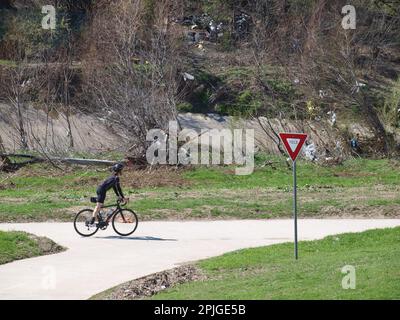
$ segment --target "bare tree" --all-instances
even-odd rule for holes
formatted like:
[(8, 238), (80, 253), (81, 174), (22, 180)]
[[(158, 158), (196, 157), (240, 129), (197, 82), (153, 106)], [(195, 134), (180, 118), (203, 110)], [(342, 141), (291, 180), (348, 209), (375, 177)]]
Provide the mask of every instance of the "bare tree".
[[(62, 80), (61, 83), (62, 91), (63, 113), (65, 117), (67, 124), (67, 136), (69, 140), (69, 148), (72, 149), (74, 148), (74, 141), (71, 122), (71, 116), (73, 111), (71, 99), (71, 95), (72, 83), (75, 73), (74, 68), (73, 70), (71, 51), (71, 47), (70, 47), (65, 51), (60, 59), (61, 64), (60, 68), (61, 68), (60, 72)], [(69, 46), (71, 44), (69, 40)]]
[[(275, 125), (272, 124), (271, 119), (276, 120), (282, 128), (286, 127), (282, 120), (285, 119), (296, 118), (301, 109), (304, 104), (302, 97), (292, 94), (284, 98), (287, 101), (282, 101), (282, 92), (279, 92), (271, 83), (276, 82), (288, 84), (288, 89), (291, 85), (291, 76), (288, 60), (290, 56), (292, 40), (294, 37), (292, 28), (285, 23), (285, 16), (287, 8), (287, 1), (277, 1), (265, 0), (254, 3), (253, 8), (253, 29), (251, 41), (251, 53), (248, 57), (248, 61), (254, 71), (254, 81), (262, 103), (261, 107), (250, 114), (251, 118), (256, 121), (269, 139), (274, 143), (281, 154), (286, 155)], [(280, 72), (272, 71), (280, 69)]]
[(3, 91), (8, 102), (14, 107), (16, 115), (17, 122), (15, 125), (19, 135), (18, 139), (20, 147), (25, 150), (29, 148), (24, 116), (24, 105), (27, 101), (27, 94), (31, 87), (33, 78), (32, 69), (22, 63), (15, 66), (5, 67), (2, 68), (2, 75), (0, 79)]
[(1, 155), (2, 154), (6, 155), (6, 152), (1, 135), (0, 134), (0, 170), (1, 170), (6, 166), (9, 164), (9, 159), (5, 156)]
[[(342, 3), (340, 1), (326, 2), (321, 0), (318, 10), (315, 14), (318, 18), (303, 23), (306, 30), (318, 30), (307, 35), (307, 40), (301, 58), (298, 70), (305, 88), (310, 96), (325, 104), (341, 104), (348, 108), (355, 105), (359, 107), (364, 117), (375, 131), (378, 138), (377, 146), (381, 149), (384, 154), (388, 154), (390, 146), (389, 138), (378, 114), (375, 96), (377, 92), (384, 92), (387, 81), (380, 74), (378, 65), (384, 54), (388, 55), (387, 50), (391, 48), (396, 40), (394, 36), (400, 25), (399, 14), (389, 17), (382, 11), (372, 11), (362, 17), (360, 13), (357, 23), (357, 28), (353, 30), (344, 30), (339, 22), (335, 24), (330, 21), (341, 21), (342, 16), (340, 15)], [(325, 88), (324, 97), (320, 99), (317, 92)], [(364, 52), (369, 48), (371, 55), (367, 56)]]
[(132, 144), (137, 144), (136, 152), (140, 155), (144, 155), (146, 147), (146, 137), (148, 130), (156, 128), (166, 129), (170, 120), (176, 119), (176, 102), (179, 55), (179, 43), (174, 33), (170, 31), (169, 16), (172, 12), (170, 3), (166, 1), (159, 1), (149, 10), (144, 1), (137, 0), (133, 1), (121, 0), (104, 10), (95, 11), (92, 29), (91, 38), (95, 40), (96, 56), (85, 62), (89, 96), (93, 103), (95, 112), (101, 117), (106, 119), (110, 125), (118, 125), (126, 129), (132, 139)]
[[(264, 0), (253, 4), (253, 14), (254, 26), (252, 43), (253, 53), (251, 60), (263, 99), (263, 108), (259, 110), (262, 115), (269, 114), (275, 117), (292, 118), (300, 120), (307, 118), (307, 103), (311, 110), (315, 108), (309, 116), (313, 120), (336, 104), (349, 109), (356, 105), (361, 110), (362, 115), (376, 132), (379, 147), (386, 155), (391, 141), (377, 112), (376, 92), (384, 92), (388, 81), (378, 71), (384, 64), (388, 65), (391, 52), (396, 46), (396, 31), (398, 35), (400, 11), (393, 7), (391, 1), (373, 1), (366, 6), (358, 6), (357, 25), (356, 30), (345, 30), (342, 26), (342, 8), (346, 3), (340, 0), (329, 1), (317, 0), (306, 6), (302, 6), (286, 1)], [(279, 95), (269, 83), (268, 79), (274, 76), (265, 72), (269, 67), (279, 71), (279, 75), (295, 85), (302, 95), (291, 97), (291, 108), (282, 108), (276, 99)]]

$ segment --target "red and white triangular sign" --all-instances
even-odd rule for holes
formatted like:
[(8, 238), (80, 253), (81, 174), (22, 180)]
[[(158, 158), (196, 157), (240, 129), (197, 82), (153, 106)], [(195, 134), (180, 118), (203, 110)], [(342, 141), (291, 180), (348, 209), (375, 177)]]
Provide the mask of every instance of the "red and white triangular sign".
[(307, 134), (297, 133), (280, 133), (279, 135), (289, 155), (293, 161), (295, 161), (299, 154), (308, 136)]

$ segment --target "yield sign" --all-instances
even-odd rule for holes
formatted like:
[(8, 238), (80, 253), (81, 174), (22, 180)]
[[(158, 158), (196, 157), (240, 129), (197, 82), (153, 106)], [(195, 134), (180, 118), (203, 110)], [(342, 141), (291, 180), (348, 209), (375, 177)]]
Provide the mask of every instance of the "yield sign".
[(279, 135), (289, 155), (293, 161), (295, 161), (299, 154), (308, 136), (307, 134), (293, 133), (280, 133)]

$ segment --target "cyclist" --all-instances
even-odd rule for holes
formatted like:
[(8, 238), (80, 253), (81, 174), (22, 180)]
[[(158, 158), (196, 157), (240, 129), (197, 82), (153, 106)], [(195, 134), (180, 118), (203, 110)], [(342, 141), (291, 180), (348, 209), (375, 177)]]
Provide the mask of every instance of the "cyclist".
[(120, 180), (119, 176), (123, 173), (122, 172), (124, 165), (120, 163), (116, 163), (111, 169), (113, 173), (112, 176), (105, 180), (102, 184), (98, 186), (97, 191), (97, 201), (90, 224), (93, 225), (98, 214), (102, 208), (105, 200), (107, 191), (113, 188), (113, 189), (117, 196), (119, 201), (125, 203), (129, 201), (129, 199), (124, 197), (120, 184)]

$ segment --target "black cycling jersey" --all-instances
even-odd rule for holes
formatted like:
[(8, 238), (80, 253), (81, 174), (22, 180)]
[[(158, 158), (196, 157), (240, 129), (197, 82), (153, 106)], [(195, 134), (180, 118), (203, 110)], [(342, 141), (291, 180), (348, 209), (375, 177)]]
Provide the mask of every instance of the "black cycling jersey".
[(113, 175), (104, 181), (97, 189), (97, 193), (100, 194), (105, 194), (109, 189), (113, 188), (117, 196), (120, 197), (124, 198), (124, 197), (120, 184), (120, 180), (118, 176)]

